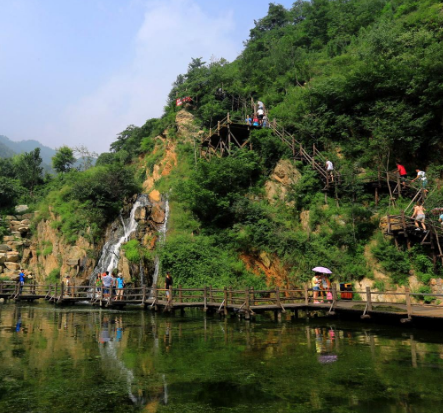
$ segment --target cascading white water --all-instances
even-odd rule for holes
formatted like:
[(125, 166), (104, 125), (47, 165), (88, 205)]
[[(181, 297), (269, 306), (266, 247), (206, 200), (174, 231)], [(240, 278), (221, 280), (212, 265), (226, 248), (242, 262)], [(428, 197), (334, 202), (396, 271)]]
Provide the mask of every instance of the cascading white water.
[(143, 194), (138, 197), (132, 208), (127, 224), (126, 224), (121, 216), (120, 216), (123, 228), (123, 234), (116, 240), (111, 240), (105, 243), (103, 247), (100, 259), (90, 278), (90, 284), (94, 283), (98, 274), (107, 271), (112, 272), (112, 270), (116, 268), (120, 257), (120, 251), (122, 244), (128, 241), (130, 236), (137, 228), (138, 224), (135, 218), (135, 216), (137, 209), (149, 205), (148, 196)]
[[(161, 247), (164, 244), (166, 236), (168, 220), (169, 218), (169, 202), (168, 198), (166, 198), (165, 205), (165, 212), (164, 210), (165, 216), (164, 221), (161, 225), (158, 230), (159, 231), (159, 235), (158, 242)], [(157, 282), (160, 269), (160, 260), (158, 254), (155, 258), (154, 266), (155, 265), (154, 269), (153, 280), (152, 284), (155, 285)]]

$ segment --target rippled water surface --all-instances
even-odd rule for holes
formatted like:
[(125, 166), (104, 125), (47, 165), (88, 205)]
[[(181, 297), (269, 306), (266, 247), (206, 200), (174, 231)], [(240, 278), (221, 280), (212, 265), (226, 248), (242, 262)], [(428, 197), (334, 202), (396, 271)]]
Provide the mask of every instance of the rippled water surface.
[(156, 314), (138, 309), (114, 311), (82, 307), (60, 308), (41, 303), (30, 305), (0, 304), (0, 412), (83, 412), (328, 412), (425, 413), (442, 411), (443, 387), (443, 333), (423, 331), (371, 324), (348, 323), (325, 319), (295, 320), (288, 319), (279, 324), (265, 318), (250, 322), (207, 316), (198, 311), (174, 316)]

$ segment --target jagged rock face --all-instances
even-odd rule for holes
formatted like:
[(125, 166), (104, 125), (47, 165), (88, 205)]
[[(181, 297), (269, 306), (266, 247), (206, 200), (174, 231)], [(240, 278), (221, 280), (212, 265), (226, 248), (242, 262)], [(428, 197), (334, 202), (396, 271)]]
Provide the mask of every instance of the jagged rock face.
[(279, 201), (285, 202), (288, 205), (292, 205), (294, 202), (288, 202), (286, 198), (289, 190), (291, 186), (297, 183), (301, 177), (301, 174), (289, 160), (280, 160), (276, 166), (268, 181), (265, 184), (266, 198), (272, 203)]

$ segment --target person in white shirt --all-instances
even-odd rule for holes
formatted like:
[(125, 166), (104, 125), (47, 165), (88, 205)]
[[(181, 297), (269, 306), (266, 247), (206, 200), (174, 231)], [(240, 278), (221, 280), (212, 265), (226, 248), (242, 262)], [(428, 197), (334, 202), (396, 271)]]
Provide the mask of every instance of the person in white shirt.
[(332, 182), (334, 182), (334, 177), (333, 173), (334, 169), (333, 163), (329, 160), (327, 160), (326, 163), (326, 167), (327, 173), (328, 173), (330, 177)]
[(427, 188), (426, 190), (427, 182), (426, 172), (421, 170), (417, 168), (416, 170), (417, 174), (417, 177), (410, 182), (414, 182), (418, 179), (420, 179), (422, 184), (422, 187), (424, 192), (428, 192)]
[(257, 111), (257, 116), (259, 120), (259, 123), (262, 127), (264, 115), (264, 110), (261, 108), (260, 107)]

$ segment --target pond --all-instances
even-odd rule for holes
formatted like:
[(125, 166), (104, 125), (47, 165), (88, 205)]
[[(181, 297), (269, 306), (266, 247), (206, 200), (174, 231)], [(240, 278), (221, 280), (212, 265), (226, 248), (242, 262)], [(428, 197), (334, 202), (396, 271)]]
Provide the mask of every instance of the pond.
[(42, 304), (0, 304), (0, 412), (70, 412), (264, 412), (400, 412), (441, 412), (443, 373), (443, 333), (381, 325), (339, 321), (325, 318), (292, 320), (288, 317), (279, 324), (264, 316), (253, 322), (241, 321), (235, 318), (221, 319), (217, 316), (205, 316), (201, 311), (190, 311), (183, 316), (151, 313), (138, 308), (115, 311), (81, 306), (62, 308), (43, 303)]

